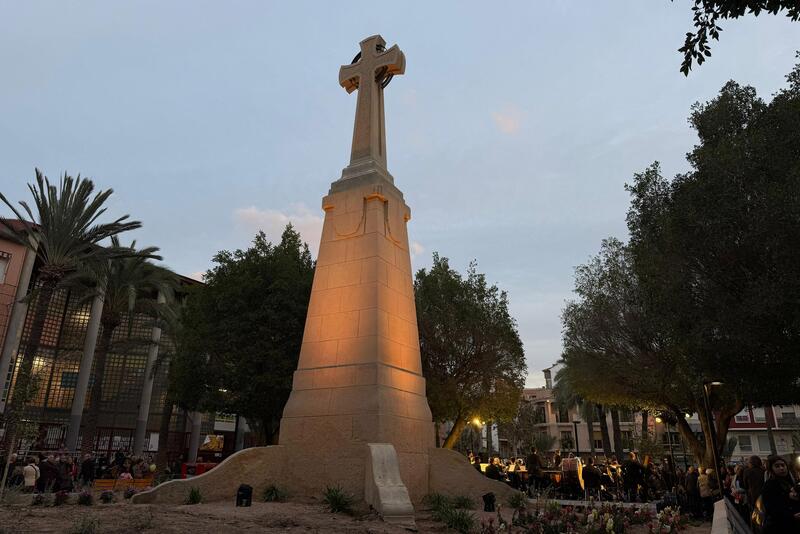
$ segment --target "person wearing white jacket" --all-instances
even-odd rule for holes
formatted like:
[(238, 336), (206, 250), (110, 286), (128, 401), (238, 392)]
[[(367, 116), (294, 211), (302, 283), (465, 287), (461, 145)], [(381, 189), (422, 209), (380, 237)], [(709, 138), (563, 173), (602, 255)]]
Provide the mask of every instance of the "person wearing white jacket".
[(28, 458), (28, 465), (23, 469), (24, 479), (24, 490), (27, 492), (34, 492), (36, 482), (40, 475), (40, 471), (35, 457)]

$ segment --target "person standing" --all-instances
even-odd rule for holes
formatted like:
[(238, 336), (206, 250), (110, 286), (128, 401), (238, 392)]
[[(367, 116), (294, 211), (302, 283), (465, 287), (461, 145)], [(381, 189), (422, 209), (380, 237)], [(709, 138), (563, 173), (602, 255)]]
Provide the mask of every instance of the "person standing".
[(36, 484), (38, 492), (52, 491), (57, 490), (56, 486), (58, 482), (58, 467), (55, 459), (53, 455), (48, 455), (45, 460), (39, 464), (40, 474)]
[(631, 451), (627, 460), (622, 463), (622, 472), (624, 491), (629, 501), (633, 502), (637, 499), (639, 486), (644, 485), (644, 469), (642, 465), (638, 460), (635, 452)]
[(769, 456), (767, 464), (768, 480), (764, 483), (761, 496), (765, 514), (763, 534), (780, 534), (800, 531), (800, 496), (789, 473), (788, 465), (783, 458), (776, 456)]
[(541, 483), (543, 464), (541, 457), (539, 455), (536, 447), (531, 447), (530, 452), (525, 461), (526, 467), (528, 474), (528, 484), (530, 489), (538, 489)]
[(713, 469), (709, 468), (700, 473), (698, 477), (698, 486), (700, 497), (702, 514), (704, 519), (710, 519), (713, 515), (713, 497), (718, 487), (715, 481), (715, 474)]
[(28, 460), (28, 465), (23, 469), (24, 483), (24, 491), (28, 493), (33, 493), (40, 477), (40, 470), (37, 465), (37, 461), (35, 457), (30, 457)]
[(753, 454), (748, 461), (748, 466), (745, 470), (742, 477), (742, 486), (746, 492), (749, 511), (748, 515), (752, 511), (756, 504), (758, 498), (761, 494), (764, 485), (765, 475), (762, 462), (759, 456)]
[(87, 487), (93, 484), (96, 474), (96, 470), (95, 461), (92, 455), (87, 453), (85, 455), (80, 467), (80, 481), (82, 486)]
[(686, 491), (688, 508), (692, 516), (697, 517), (700, 515), (700, 497), (698, 481), (699, 477), (698, 469), (694, 466), (690, 466), (686, 476)]

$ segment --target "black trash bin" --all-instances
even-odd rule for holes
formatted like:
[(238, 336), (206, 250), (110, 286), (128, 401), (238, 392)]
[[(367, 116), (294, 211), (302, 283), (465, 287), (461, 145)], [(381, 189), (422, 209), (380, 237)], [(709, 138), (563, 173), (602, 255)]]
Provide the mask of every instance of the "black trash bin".
[(483, 494), (482, 498), (484, 502), (484, 512), (494, 512), (495, 510), (496, 497), (495, 497), (494, 493), (490, 492), (491, 493)]
[(253, 490), (252, 486), (243, 484), (238, 487), (236, 498), (236, 506), (239, 507), (240, 506), (247, 507), (251, 506), (252, 502), (252, 496)]

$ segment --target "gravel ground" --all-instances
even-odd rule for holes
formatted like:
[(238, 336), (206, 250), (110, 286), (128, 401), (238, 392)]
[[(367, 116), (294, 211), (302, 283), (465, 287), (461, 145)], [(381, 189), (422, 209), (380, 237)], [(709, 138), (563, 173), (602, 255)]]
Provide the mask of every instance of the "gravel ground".
[[(89, 534), (90, 532), (106, 534), (143, 532), (150, 533), (162, 533), (221, 534), (247, 532), (288, 533), (331, 533), (408, 534), (407, 530), (384, 523), (375, 514), (362, 511), (354, 516), (327, 513), (322, 504), (290, 502), (284, 503), (255, 503), (249, 508), (237, 508), (231, 503), (214, 503), (194, 505), (132, 505), (128, 501), (106, 505), (98, 504), (88, 507), (73, 505), (51, 507), (12, 505), (0, 506), (0, 534), (77, 533)], [(423, 511), (416, 515), (417, 530), (424, 533), (449, 532), (442, 524), (432, 520), (429, 514)], [(710, 534), (710, 523), (691, 527), (684, 534)], [(80, 525), (94, 524), (96, 530), (79, 530)], [(487, 519), (494, 514), (475, 513), (480, 518)], [(630, 534), (645, 533), (644, 529)]]

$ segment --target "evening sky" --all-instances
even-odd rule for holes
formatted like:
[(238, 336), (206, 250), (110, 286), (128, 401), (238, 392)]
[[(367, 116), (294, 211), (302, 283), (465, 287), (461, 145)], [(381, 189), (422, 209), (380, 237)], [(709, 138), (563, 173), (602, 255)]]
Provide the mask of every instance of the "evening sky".
[(260, 227), (274, 240), (291, 219), (315, 252), (322, 219), (320, 200), (348, 162), (355, 100), (337, 85), (338, 68), (353, 59), (361, 39), (376, 33), (405, 50), (407, 74), (392, 81), (385, 96), (389, 167), (413, 212), (409, 227), (416, 269), (429, 265), (436, 250), (462, 272), (473, 258), (489, 280), (507, 290), (529, 362), (529, 385), (542, 384), (541, 370), (557, 360), (560, 352), (560, 311), (571, 292), (574, 267), (596, 253), (604, 236), (626, 238), (624, 182), (657, 159), (668, 176), (687, 170), (685, 155), (697, 140), (686, 121), (692, 102), (710, 100), (728, 79), (755, 86), (764, 98), (782, 87), (800, 46), (800, 25), (782, 17), (765, 16), (727, 22), (709, 61), (686, 78), (679, 71), (682, 36), (691, 29), (690, 1), (528, 2), (207, 2), (189, 1), (85, 2), (1, 1), (0, 6), (0, 190), (13, 200), (30, 199), (25, 186), (38, 166), (53, 179), (65, 171), (92, 177), (100, 188), (114, 188), (111, 212), (133, 214), (145, 227), (123, 239), (161, 247), (166, 264), (183, 274), (196, 276), (209, 267), (215, 251), (245, 247)]

